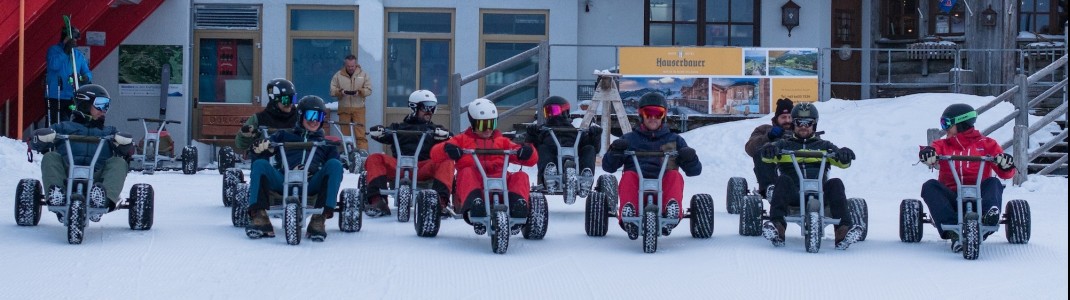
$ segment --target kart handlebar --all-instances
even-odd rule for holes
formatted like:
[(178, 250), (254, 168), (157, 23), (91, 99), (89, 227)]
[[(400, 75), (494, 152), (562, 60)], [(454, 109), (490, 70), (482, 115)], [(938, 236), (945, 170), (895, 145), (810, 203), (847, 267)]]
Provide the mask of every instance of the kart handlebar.
[(937, 158), (938, 160), (951, 161), (975, 161), (973, 162), (982, 161), (993, 161), (994, 158), (991, 156), (985, 155), (987, 156), (973, 156), (951, 155), (938, 155)]
[(462, 149), (462, 152), (466, 154), (489, 155), (510, 155), (518, 153), (514, 150), (492, 149)]
[(679, 152), (675, 151), (624, 151), (624, 155), (630, 155), (640, 157), (649, 157), (670, 156), (677, 156)]
[(181, 124), (181, 122), (180, 121), (172, 120), (161, 119), (151, 118), (128, 118), (127, 121), (142, 121), (150, 123), (165, 123), (163, 122), (174, 124)]

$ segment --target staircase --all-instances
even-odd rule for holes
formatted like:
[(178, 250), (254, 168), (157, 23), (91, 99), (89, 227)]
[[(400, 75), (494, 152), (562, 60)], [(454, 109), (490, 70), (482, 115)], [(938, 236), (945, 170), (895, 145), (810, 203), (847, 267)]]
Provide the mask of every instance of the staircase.
[[(4, 119), (0, 127), (5, 129), (3, 135), (12, 137), (17, 136), (18, 131), (41, 119), (46, 111), (43, 99), (46, 50), (58, 42), (63, 24), (63, 15), (70, 15), (73, 26), (80, 28), (83, 33), (94, 31), (106, 33), (106, 43), (102, 46), (90, 46), (90, 67), (94, 68), (165, 1), (162, 0), (69, 1), (65, 0), (26, 0), (25, 5), (25, 37), (23, 55), (24, 68), (23, 79), (24, 97), (23, 124), (18, 124), (18, 81), (20, 12), (19, 1), (5, 1), (5, 5), (0, 5), (0, 71), (0, 92), (0, 119)], [(78, 42), (80, 46), (86, 46), (84, 38)]]

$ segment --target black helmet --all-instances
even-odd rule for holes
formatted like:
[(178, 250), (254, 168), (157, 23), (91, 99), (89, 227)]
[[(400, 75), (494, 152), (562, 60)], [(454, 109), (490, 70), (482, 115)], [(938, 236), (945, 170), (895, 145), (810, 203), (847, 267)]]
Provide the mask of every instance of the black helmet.
[(940, 122), (942, 130), (947, 130), (950, 126), (955, 125), (959, 131), (963, 131), (973, 127), (976, 120), (977, 114), (974, 108), (969, 105), (960, 103), (958, 104), (953, 104), (947, 107), (943, 112), (941, 116)]
[[(96, 104), (100, 110), (105, 111), (110, 107), (110, 102), (111, 98), (107, 90), (102, 86), (95, 84), (88, 84), (80, 87), (74, 94), (73, 98), (75, 102), (76, 111), (80, 112), (88, 116), (90, 113), (90, 108), (92, 105)], [(98, 98), (101, 98), (100, 103), (96, 103)]]
[(267, 94), (269, 101), (276, 102), (274, 101), (280, 102), (284, 105), (293, 105), (293, 98), (295, 94), (295, 89), (293, 83), (287, 79), (278, 78), (270, 81), (266, 86)]
[(666, 100), (664, 96), (659, 93), (655, 92), (651, 92), (644, 95), (640, 98), (638, 104), (638, 109), (647, 106), (659, 106), (665, 108), (667, 108)]
[(793, 119), (812, 119), (816, 122), (819, 118), (819, 114), (817, 108), (811, 103), (807, 102), (803, 102), (798, 104), (793, 107), (791, 111), (791, 115)]
[(298, 107), (299, 112), (303, 113), (307, 111), (314, 111), (325, 112), (326, 110), (325, 103), (322, 98), (314, 95), (309, 95), (301, 98), (299, 102)]
[(542, 107), (544, 116), (549, 118), (568, 115), (570, 110), (570, 103), (565, 98), (558, 96), (549, 96), (544, 102)]

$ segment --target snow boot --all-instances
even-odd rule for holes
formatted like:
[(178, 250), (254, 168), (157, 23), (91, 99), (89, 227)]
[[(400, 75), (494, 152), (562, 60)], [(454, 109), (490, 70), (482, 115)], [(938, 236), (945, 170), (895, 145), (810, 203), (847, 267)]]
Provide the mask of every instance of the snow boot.
[[(108, 208), (108, 202), (106, 192), (101, 184), (94, 184), (89, 193), (88, 206), (91, 208)], [(89, 219), (94, 222), (99, 222), (103, 214), (104, 213), (91, 213), (87, 215)]]
[(473, 226), (474, 232), (478, 235), (482, 235), (486, 233), (487, 229), (485, 225), (481, 223), (476, 222), (472, 222), (469, 218), (483, 218), (487, 217), (487, 213), (485, 205), (481, 198), (476, 198), (469, 201), (471, 202), (466, 204), (469, 208), (466, 214), (465, 220)]
[(376, 195), (369, 197), (367, 208), (365, 211), (365, 215), (369, 217), (376, 218), (378, 217), (389, 216), (391, 213), (388, 203), (385, 197)]
[[(621, 227), (628, 235), (629, 239), (634, 240), (638, 239), (639, 233), (639, 229), (637, 225), (632, 223), (625, 223), (622, 219), (619, 223)], [(637, 212), (633, 205), (629, 203), (630, 204), (625, 204), (621, 211), (622, 218), (625, 217), (637, 217)]]
[(511, 218), (524, 218), (528, 217), (529, 213), (529, 209), (526, 201), (519, 195), (510, 193), (509, 197), (510, 199), (510, 206), (509, 206)]
[(317, 242), (323, 242), (327, 235), (325, 228), (326, 215), (321, 214), (316, 214), (312, 216), (307, 228), (307, 237), (311, 240)]
[(57, 186), (52, 186), (49, 191), (46, 198), (49, 206), (60, 206), (65, 205), (65, 201), (64, 188)]
[(862, 233), (864, 230), (862, 226), (858, 225), (854, 225), (850, 226), (838, 226), (835, 230), (835, 241), (836, 249), (841, 250), (845, 250), (852, 244), (858, 241), (861, 237)]
[(248, 237), (252, 239), (267, 238), (271, 238), (275, 237), (272, 224), (265, 209), (261, 209), (248, 212), (250, 216), (250, 221), (246, 228), (246, 233)]
[(762, 233), (765, 238), (772, 242), (775, 247), (780, 247), (784, 246), (785, 242), (785, 236), (786, 224), (778, 222), (767, 221), (763, 226), (763, 231)]
[(558, 175), (558, 170), (556, 164), (550, 161), (545, 167), (543, 174), (544, 187), (545, 187), (547, 193), (555, 194), (561, 192), (560, 182), (555, 180), (551, 180), (547, 179)]
[(584, 168), (579, 174), (578, 179), (579, 186), (577, 189), (577, 197), (583, 198), (587, 198), (591, 190), (592, 190), (594, 178), (593, 177), (593, 171), (589, 168)]
[[(667, 203), (663, 217), (669, 219), (675, 219), (679, 220), (680, 216), (681, 208), (678, 202), (674, 198)], [(662, 235), (666, 236), (670, 235), (672, 229), (674, 229), (677, 224), (668, 224), (662, 228)]]

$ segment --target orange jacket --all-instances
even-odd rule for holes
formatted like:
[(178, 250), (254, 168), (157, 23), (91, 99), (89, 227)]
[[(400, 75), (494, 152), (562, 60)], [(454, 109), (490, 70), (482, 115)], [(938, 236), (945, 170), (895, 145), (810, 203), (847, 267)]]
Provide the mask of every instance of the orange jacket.
[[(485, 139), (478, 136), (469, 128), (461, 134), (455, 136), (444, 142), (436, 144), (432, 149), (431, 154), (432, 161), (446, 160), (450, 159), (444, 149), (445, 144), (452, 144), (464, 149), (484, 149), (517, 150), (522, 146), (515, 143), (509, 139), (501, 135), (500, 131), (496, 130), (490, 138)], [(504, 165), (504, 157), (499, 155), (479, 155), (480, 161), (488, 177), (497, 177), (502, 172)], [(521, 160), (515, 155), (510, 156), (510, 163), (517, 164), (524, 166), (534, 166), (538, 160), (538, 155), (533, 151), (532, 155), (526, 160)], [(455, 168), (459, 170), (476, 166), (472, 155), (465, 155), (455, 163)]]

